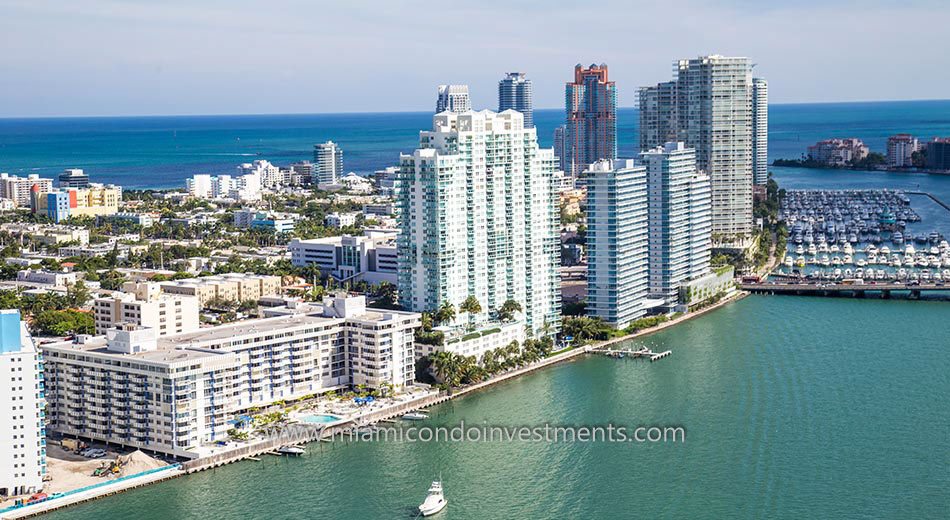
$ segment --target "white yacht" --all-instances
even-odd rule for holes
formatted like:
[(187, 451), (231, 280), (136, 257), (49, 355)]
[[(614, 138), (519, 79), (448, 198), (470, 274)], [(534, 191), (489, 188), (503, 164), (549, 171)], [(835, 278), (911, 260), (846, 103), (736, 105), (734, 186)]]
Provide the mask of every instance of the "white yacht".
[(787, 267), (792, 267), (794, 262), (794, 258), (791, 256), (786, 256), (784, 260), (784, 265)]
[(425, 420), (429, 418), (427, 414), (419, 412), (410, 412), (403, 415), (402, 418), (404, 420), (416, 421), (421, 420)]
[(422, 516), (427, 517), (436, 514), (446, 507), (447, 501), (444, 496), (442, 483), (440, 479), (439, 481), (433, 481), (428, 491), (428, 493), (423, 503), (417, 508)]
[(883, 246), (880, 250), (880, 254), (889, 255), (891, 252), (890, 248), (886, 246)]
[(281, 454), (288, 455), (293, 455), (297, 456), (305, 454), (305, 450), (298, 446), (286, 445), (278, 448), (276, 451)]

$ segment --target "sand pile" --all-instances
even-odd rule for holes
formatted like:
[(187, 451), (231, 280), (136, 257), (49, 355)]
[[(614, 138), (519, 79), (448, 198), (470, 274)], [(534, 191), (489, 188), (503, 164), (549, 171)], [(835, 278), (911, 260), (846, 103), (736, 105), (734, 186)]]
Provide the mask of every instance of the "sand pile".
[(166, 466), (165, 462), (151, 457), (139, 450), (125, 456), (121, 456), (121, 462), (125, 462), (122, 468), (122, 476), (126, 476), (161, 467)]

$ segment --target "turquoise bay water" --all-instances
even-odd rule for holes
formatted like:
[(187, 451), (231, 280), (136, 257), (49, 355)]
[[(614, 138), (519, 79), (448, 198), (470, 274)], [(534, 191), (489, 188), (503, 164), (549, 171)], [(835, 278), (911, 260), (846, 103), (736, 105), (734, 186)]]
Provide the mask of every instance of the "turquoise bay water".
[(361, 443), (311, 445), (307, 456), (241, 463), (147, 487), (52, 514), (49, 519), (245, 519), (412, 518), (429, 482), (441, 472), (450, 504), (440, 519), (558, 518), (945, 518), (950, 508), (950, 419), (945, 402), (950, 389), (950, 326), (947, 303), (753, 296), (707, 315), (632, 343), (674, 353), (658, 363), (590, 357), (563, 364), (434, 408), (430, 424), (538, 425), (547, 422), (562, 424), (683, 425), (688, 433), (683, 444)]
[[(67, 167), (84, 168), (96, 181), (118, 183), (131, 188), (154, 187), (181, 187), (184, 179), (196, 173), (231, 173), (238, 164), (262, 157), (280, 165), (311, 158), (313, 144), (331, 139), (343, 146), (345, 169), (363, 173), (397, 164), (399, 152), (410, 152), (417, 144), (419, 130), (431, 127), (431, 113), (210, 116), (87, 118), (0, 119), (0, 172), (21, 173), (34, 172), (51, 178)], [(797, 158), (816, 140), (831, 137), (855, 136), (863, 138), (874, 150), (882, 151), (888, 134), (907, 132), (923, 137), (950, 136), (950, 101), (896, 102), (771, 105), (770, 110), (770, 158)], [(621, 157), (630, 157), (636, 152), (638, 113), (634, 108), (621, 108), (618, 113), (618, 144)], [(535, 118), (542, 146), (551, 146), (554, 127), (563, 123), (563, 110), (537, 110)]]

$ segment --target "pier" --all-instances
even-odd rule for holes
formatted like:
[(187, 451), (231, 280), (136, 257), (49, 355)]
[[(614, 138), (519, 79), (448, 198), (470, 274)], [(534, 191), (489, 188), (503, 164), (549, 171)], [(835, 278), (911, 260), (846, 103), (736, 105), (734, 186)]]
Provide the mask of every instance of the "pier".
[(920, 191), (906, 191), (907, 194), (920, 195), (926, 196), (930, 198), (934, 202), (950, 212), (950, 205), (949, 205), (928, 192)]
[(907, 292), (910, 299), (919, 299), (922, 293), (948, 293), (946, 299), (950, 299), (950, 287), (942, 284), (933, 283), (921, 284), (892, 282), (858, 284), (806, 282), (789, 283), (777, 282), (749, 283), (740, 285), (742, 290), (759, 294), (777, 294), (819, 296), (849, 296), (859, 298), (867, 297), (871, 294), (878, 294), (880, 298), (886, 299), (891, 298), (894, 292)]
[(662, 352), (655, 352), (645, 346), (641, 348), (636, 350), (628, 349), (606, 349), (594, 350), (591, 352), (607, 355), (608, 357), (623, 358), (629, 357), (634, 359), (647, 358), (652, 362), (659, 360), (670, 355), (673, 352), (669, 350)]

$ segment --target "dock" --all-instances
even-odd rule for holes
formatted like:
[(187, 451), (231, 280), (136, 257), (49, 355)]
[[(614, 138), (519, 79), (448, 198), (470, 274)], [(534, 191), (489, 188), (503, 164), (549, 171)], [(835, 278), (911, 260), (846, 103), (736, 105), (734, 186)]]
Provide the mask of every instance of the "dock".
[(896, 293), (907, 293), (908, 299), (919, 299), (922, 293), (934, 293), (938, 296), (950, 291), (950, 287), (941, 283), (908, 283), (892, 282), (855, 284), (851, 283), (834, 283), (801, 281), (796, 283), (772, 282), (752, 283), (740, 284), (741, 289), (753, 293), (774, 295), (778, 294), (812, 296), (831, 296), (863, 298), (875, 296), (884, 299), (889, 299)]
[(605, 354), (609, 357), (620, 358), (624, 358), (628, 357), (636, 359), (642, 358), (646, 358), (653, 362), (668, 356), (673, 352), (669, 350), (662, 352), (655, 352), (645, 346), (637, 350), (627, 349), (608, 349), (594, 350), (591, 352)]

